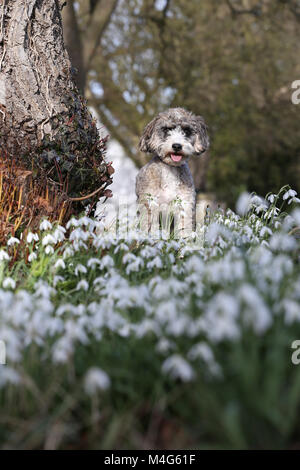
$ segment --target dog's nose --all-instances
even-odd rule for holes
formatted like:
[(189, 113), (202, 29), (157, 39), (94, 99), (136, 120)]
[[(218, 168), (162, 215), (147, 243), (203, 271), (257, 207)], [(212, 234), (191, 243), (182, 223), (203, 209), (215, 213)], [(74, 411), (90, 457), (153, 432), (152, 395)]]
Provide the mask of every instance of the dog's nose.
[(177, 152), (181, 150), (182, 150), (182, 145), (178, 143), (174, 143), (172, 146), (173, 150)]

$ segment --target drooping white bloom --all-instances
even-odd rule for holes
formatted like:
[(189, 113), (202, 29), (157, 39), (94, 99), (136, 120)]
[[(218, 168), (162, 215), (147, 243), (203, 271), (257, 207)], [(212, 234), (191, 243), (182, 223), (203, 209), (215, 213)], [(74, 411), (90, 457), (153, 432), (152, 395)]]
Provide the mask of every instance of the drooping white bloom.
[(107, 373), (101, 369), (96, 367), (91, 367), (88, 371), (85, 376), (84, 381), (84, 388), (86, 393), (91, 396), (95, 394), (99, 391), (105, 391), (110, 387), (111, 383), (110, 379)]
[(40, 230), (43, 231), (51, 230), (52, 229), (52, 225), (50, 221), (46, 219), (44, 219), (40, 224)]
[(54, 254), (54, 248), (52, 246), (48, 245), (47, 245), (45, 249), (45, 253), (48, 255)]
[(184, 382), (189, 382), (193, 380), (195, 376), (194, 370), (188, 362), (181, 356), (177, 354), (174, 354), (164, 361), (162, 368), (162, 372), (170, 376), (174, 379), (179, 379)]
[(39, 237), (37, 233), (35, 233), (29, 232), (26, 239), (29, 244), (33, 242), (31, 241), (38, 241), (39, 239)]
[(0, 250), (0, 261), (6, 261), (10, 260), (10, 257), (5, 250), (1, 249)]
[(63, 269), (67, 268), (66, 267), (65, 262), (64, 263), (63, 259), (59, 258), (56, 262), (54, 266), (56, 270), (60, 268)]
[(10, 277), (8, 277), (4, 279), (3, 284), (3, 288), (14, 289), (15, 289), (16, 285), (16, 284), (15, 280)]
[(56, 244), (56, 241), (53, 235), (49, 234), (48, 234), (44, 236), (42, 241), (42, 245), (45, 246), (53, 244)]
[(236, 204), (236, 209), (238, 213), (239, 214), (243, 216), (249, 211), (250, 207), (251, 199), (251, 195), (247, 192), (243, 192), (239, 197)]
[(14, 237), (12, 237), (8, 240), (7, 244), (8, 246), (12, 246), (16, 244), (19, 244), (20, 242), (20, 240)]
[(294, 198), (297, 194), (298, 193), (294, 190), (291, 189), (289, 190), (288, 191), (284, 193), (283, 198), (283, 200), (286, 200), (290, 198)]
[(31, 262), (37, 259), (37, 254), (36, 252), (32, 252), (28, 257), (28, 261)]
[(81, 290), (88, 291), (89, 287), (89, 285), (87, 281), (86, 280), (83, 280), (79, 281), (76, 287), (76, 290)]
[(77, 277), (79, 273), (85, 274), (87, 273), (87, 269), (84, 265), (80, 264), (77, 264), (76, 268), (75, 266), (75, 274)]

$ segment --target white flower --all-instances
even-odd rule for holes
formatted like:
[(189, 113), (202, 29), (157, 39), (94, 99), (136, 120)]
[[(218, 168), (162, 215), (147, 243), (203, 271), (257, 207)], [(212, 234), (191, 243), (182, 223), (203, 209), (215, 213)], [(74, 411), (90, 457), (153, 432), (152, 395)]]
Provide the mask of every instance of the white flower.
[(52, 234), (47, 234), (47, 235), (43, 237), (42, 244), (44, 246), (54, 244), (56, 244), (56, 241)]
[(251, 199), (251, 195), (247, 192), (243, 192), (239, 197), (236, 204), (236, 209), (238, 213), (239, 214), (243, 216), (244, 215), (249, 211)]
[(174, 354), (164, 361), (162, 367), (162, 371), (166, 374), (171, 376), (172, 378), (177, 379), (177, 378), (184, 382), (189, 382), (193, 380), (195, 375), (194, 371), (190, 364), (183, 358), (179, 354)]
[(156, 256), (155, 258), (147, 263), (147, 269), (152, 270), (154, 268), (160, 269), (163, 268), (163, 264), (159, 256)]
[(20, 242), (20, 240), (14, 237), (12, 237), (8, 240), (7, 244), (8, 246), (12, 246), (16, 244), (19, 244)]
[(97, 258), (90, 258), (88, 261), (87, 265), (89, 266), (87, 267), (94, 267), (96, 265), (100, 265), (101, 263), (101, 261)]
[(0, 261), (6, 261), (10, 260), (10, 256), (7, 254), (5, 250), (1, 249), (0, 250)]
[(40, 230), (44, 231), (51, 230), (52, 228), (52, 226), (51, 222), (46, 219), (44, 219), (40, 224)]
[(62, 276), (60, 276), (56, 275), (55, 277), (54, 275), (53, 284), (56, 287), (57, 284), (64, 281), (66, 279)]
[(107, 390), (110, 386), (111, 382), (109, 377), (107, 373), (101, 369), (99, 368), (94, 367), (89, 369), (85, 376), (84, 381), (84, 388), (86, 393), (91, 396), (95, 394), (99, 391), (103, 391)]
[(79, 281), (76, 287), (76, 290), (81, 290), (81, 289), (85, 291), (88, 291), (89, 287), (89, 285), (87, 281), (86, 280), (83, 280)]
[(15, 280), (10, 277), (8, 277), (4, 279), (3, 284), (3, 288), (7, 289), (8, 288), (15, 289), (16, 285), (16, 284)]
[(270, 245), (270, 248), (273, 250), (288, 251), (292, 251), (297, 248), (297, 243), (295, 239), (293, 237), (286, 234), (278, 233), (274, 233), (276, 234), (273, 234), (269, 241)]
[(75, 218), (73, 217), (67, 222), (66, 227), (68, 229), (73, 226), (74, 227), (78, 227), (79, 225), (79, 221)]
[(47, 247), (46, 245), (45, 252), (48, 256), (49, 255), (54, 253), (54, 248), (52, 246), (48, 245)]
[(74, 255), (74, 251), (72, 247), (68, 246), (64, 249), (63, 258), (64, 259), (65, 259), (69, 257), (72, 257)]
[(58, 268), (64, 269), (66, 268), (65, 261), (64, 263), (63, 259), (59, 258), (61, 259), (58, 259), (54, 266), (55, 268), (56, 269), (60, 269)]
[(87, 268), (81, 264), (78, 264), (75, 268), (75, 274), (77, 277), (79, 273), (86, 274), (87, 272)]
[(270, 194), (267, 199), (268, 199), (268, 201), (272, 204), (274, 203), (276, 196), (275, 194)]
[(114, 266), (114, 261), (112, 257), (108, 255), (105, 255), (101, 260), (101, 268), (110, 268)]
[(288, 204), (295, 203), (299, 204), (300, 203), (300, 199), (296, 197), (293, 197), (289, 199)]
[(37, 254), (34, 252), (33, 252), (29, 255), (28, 260), (29, 262), (33, 262), (32, 261), (37, 259)]
[(294, 190), (291, 189), (286, 192), (285, 193), (283, 196), (283, 200), (287, 200), (287, 199), (295, 197), (297, 194), (298, 193)]
[(26, 239), (27, 241), (27, 243), (31, 243), (33, 241), (38, 241), (39, 239), (39, 237), (37, 233), (33, 234), (35, 233), (29, 232)]

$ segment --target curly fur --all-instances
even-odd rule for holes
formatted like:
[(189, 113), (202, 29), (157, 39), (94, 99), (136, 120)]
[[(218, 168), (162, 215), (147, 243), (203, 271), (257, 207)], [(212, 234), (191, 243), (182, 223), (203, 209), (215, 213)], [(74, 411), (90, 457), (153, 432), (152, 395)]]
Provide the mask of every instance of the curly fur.
[[(172, 108), (159, 114), (145, 127), (139, 143), (139, 149), (144, 152), (151, 153), (154, 157), (138, 173), (136, 181), (136, 191), (138, 203), (146, 208), (148, 213), (147, 226), (150, 230), (149, 220), (154, 220), (150, 213), (149, 199), (149, 195), (155, 198), (159, 206), (158, 211), (163, 212), (176, 198), (182, 201), (184, 212), (181, 217), (175, 216), (177, 225), (179, 230), (193, 230), (195, 222), (195, 208), (196, 200), (194, 184), (187, 162), (194, 155), (200, 155), (206, 151), (209, 146), (209, 139), (205, 122), (201, 116), (197, 116), (183, 108)], [(162, 211), (160, 206), (165, 206)]]

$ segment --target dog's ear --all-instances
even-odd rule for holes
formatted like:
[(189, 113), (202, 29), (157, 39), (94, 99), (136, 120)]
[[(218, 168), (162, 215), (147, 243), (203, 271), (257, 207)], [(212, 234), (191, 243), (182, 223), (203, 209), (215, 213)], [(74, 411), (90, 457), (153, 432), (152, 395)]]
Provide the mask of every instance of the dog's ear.
[(199, 155), (203, 153), (208, 149), (209, 145), (208, 127), (207, 127), (202, 116), (197, 116), (196, 119), (196, 139), (194, 147), (195, 149), (196, 154)]
[(153, 150), (150, 144), (150, 140), (153, 135), (153, 133), (154, 129), (159, 117), (157, 115), (157, 117), (153, 119), (150, 123), (147, 124), (140, 139), (139, 146), (139, 150), (143, 152), (150, 152), (150, 154)]

